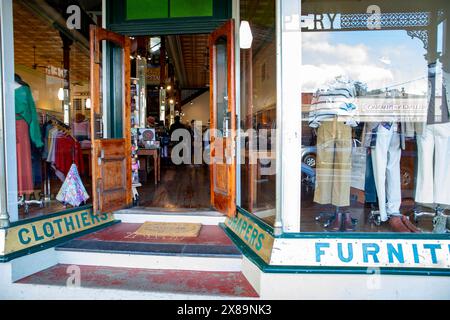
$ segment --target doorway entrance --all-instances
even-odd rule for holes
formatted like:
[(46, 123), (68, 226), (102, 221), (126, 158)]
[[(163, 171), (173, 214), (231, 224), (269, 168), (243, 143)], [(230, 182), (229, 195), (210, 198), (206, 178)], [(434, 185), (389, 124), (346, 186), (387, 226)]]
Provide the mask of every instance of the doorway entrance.
[(236, 127), (234, 65), (234, 22), (230, 20), (211, 34), (165, 36), (127, 37), (96, 27), (91, 32), (91, 94), (93, 98), (92, 117), (93, 154), (92, 161), (94, 181), (94, 211), (99, 212), (109, 212), (133, 206), (169, 211), (213, 209), (232, 217), (235, 213), (236, 171), (235, 141)]

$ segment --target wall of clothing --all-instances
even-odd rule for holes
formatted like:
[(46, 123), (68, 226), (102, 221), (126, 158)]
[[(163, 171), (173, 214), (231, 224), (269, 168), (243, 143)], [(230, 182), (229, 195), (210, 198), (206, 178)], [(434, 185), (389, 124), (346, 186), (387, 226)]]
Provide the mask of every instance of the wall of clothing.
[[(41, 110), (37, 110), (31, 87), (16, 74), (15, 91), (16, 137), (17, 158), (19, 206), (25, 205), (25, 213), (28, 213), (28, 204), (39, 204), (44, 208), (44, 198), (51, 203), (57, 190), (68, 177), (70, 172), (76, 172), (76, 176), (87, 176), (88, 172), (83, 156), (83, 147), (90, 150), (90, 141), (89, 122), (82, 119), (75, 119), (72, 129), (63, 123), (58, 117)], [(76, 182), (82, 186), (81, 178)], [(84, 186), (81, 190), (85, 193)]]

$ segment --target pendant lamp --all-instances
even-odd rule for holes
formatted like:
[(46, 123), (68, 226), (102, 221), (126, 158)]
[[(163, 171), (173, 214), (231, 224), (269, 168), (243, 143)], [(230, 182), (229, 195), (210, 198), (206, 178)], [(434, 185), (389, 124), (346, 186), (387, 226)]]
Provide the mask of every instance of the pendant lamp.
[(243, 20), (242, 22), (241, 20), (240, 31), (240, 48), (243, 49), (250, 49), (252, 45), (253, 39), (253, 37), (249, 22), (245, 20)]

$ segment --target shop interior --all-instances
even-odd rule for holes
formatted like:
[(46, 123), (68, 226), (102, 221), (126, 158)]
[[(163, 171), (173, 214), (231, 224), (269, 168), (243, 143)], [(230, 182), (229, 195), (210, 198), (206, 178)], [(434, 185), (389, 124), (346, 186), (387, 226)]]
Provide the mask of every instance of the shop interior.
[[(85, 32), (79, 42), (68, 36), (67, 30), (60, 30), (55, 27), (27, 1), (13, 1), (15, 75), (17, 159), (18, 175), (18, 203), (20, 220), (61, 211), (74, 205), (79, 206), (91, 203), (90, 152), (91, 148), (89, 120), (90, 116), (89, 79), (90, 79), (89, 48)], [(92, 10), (89, 19), (90, 23), (95, 23), (98, 17), (98, 2), (91, 7), (86, 2), (86, 10)], [(67, 193), (67, 184), (77, 185), (79, 194), (71, 202)], [(52, 13), (47, 13), (49, 20)]]
[[(24, 85), (29, 109), (35, 109), (35, 119), (17, 116), (17, 132), (28, 144), (17, 144), (18, 153), (28, 150), (25, 157), (18, 157), (19, 178), (18, 187), (20, 219), (25, 219), (91, 203), (92, 197), (90, 115), (91, 117), (89, 48), (87, 28), (81, 30), (84, 41), (74, 41), (46, 21), (26, 1), (16, 0), (14, 6), (15, 67), (18, 88)], [(209, 166), (203, 160), (199, 163), (192, 158), (190, 163), (176, 164), (172, 161), (171, 152), (177, 143), (169, 140), (174, 128), (186, 128), (193, 139), (188, 143), (191, 150), (199, 144), (203, 152), (208, 153), (209, 143), (207, 130), (210, 125), (210, 84), (208, 34), (131, 37), (131, 111), (133, 200), (136, 207), (169, 210), (211, 210)], [(274, 7), (275, 1), (266, 1), (258, 5), (242, 0), (241, 11), (250, 17), (252, 11), (258, 9), (261, 14), (252, 18), (253, 38), (249, 49), (241, 50), (242, 67), (245, 71), (241, 72), (242, 90), (246, 90), (242, 97), (242, 114), (241, 129), (275, 129), (276, 118), (275, 33), (275, 19), (260, 9)], [(276, 173), (266, 174), (261, 169), (275, 164), (274, 138), (269, 135), (262, 140), (258, 137), (257, 150), (250, 151), (248, 135), (241, 147), (246, 160), (242, 167), (241, 183), (246, 187), (241, 206), (251, 212), (258, 212), (267, 223), (274, 224)], [(100, 1), (82, 3), (86, 7), (91, 6), (89, 11), (91, 23), (101, 23)], [(252, 152), (263, 150), (262, 141), (270, 146), (266, 158), (255, 165), (248, 165)], [(28, 122), (28, 131), (25, 125), (20, 126), (19, 120)]]
[[(209, 141), (204, 139), (209, 128), (210, 111), (209, 76), (209, 57), (208, 34), (197, 34), (156, 37), (132, 37), (132, 68), (132, 116), (133, 172), (133, 188), (135, 188), (135, 205), (144, 208), (155, 208), (167, 210), (188, 209), (210, 209), (210, 180), (209, 167), (203, 159), (203, 153), (208, 147)], [(189, 140), (186, 145), (182, 141), (171, 141), (171, 136), (176, 129), (186, 129), (189, 135)], [(191, 154), (187, 159), (184, 151), (178, 152), (174, 148), (179, 142), (188, 147)], [(202, 154), (202, 161), (194, 161), (194, 144), (199, 147)], [(172, 153), (183, 156), (183, 163), (173, 161)]]

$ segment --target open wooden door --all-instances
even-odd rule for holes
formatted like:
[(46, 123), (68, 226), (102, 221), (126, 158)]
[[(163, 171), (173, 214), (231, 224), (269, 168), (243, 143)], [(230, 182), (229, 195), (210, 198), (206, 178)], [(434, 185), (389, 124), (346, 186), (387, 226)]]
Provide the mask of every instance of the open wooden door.
[(231, 217), (236, 214), (236, 118), (235, 91), (235, 54), (234, 31), (234, 21), (230, 20), (221, 27), (212, 33), (209, 38), (210, 58), (210, 113), (211, 135), (211, 157), (210, 168), (211, 190), (211, 198), (212, 206), (217, 210)]
[[(92, 187), (94, 214), (109, 213), (130, 206), (132, 202), (131, 179), (131, 142), (130, 119), (131, 113), (130, 102), (130, 39), (126, 37), (95, 26), (91, 26), (90, 33), (90, 49), (91, 83), (90, 92), (92, 104), (91, 109), (92, 164)], [(102, 66), (102, 53), (102, 44), (104, 40), (116, 48), (115, 60), (117, 65), (113, 77), (108, 78), (119, 79), (120, 85), (114, 88), (116, 92), (108, 107), (117, 118), (116, 121), (121, 123), (122, 130), (117, 134), (106, 133), (104, 129), (104, 116), (105, 110), (102, 92)], [(108, 63), (113, 64), (114, 59), (108, 59)], [(111, 88), (106, 88), (106, 93)]]

